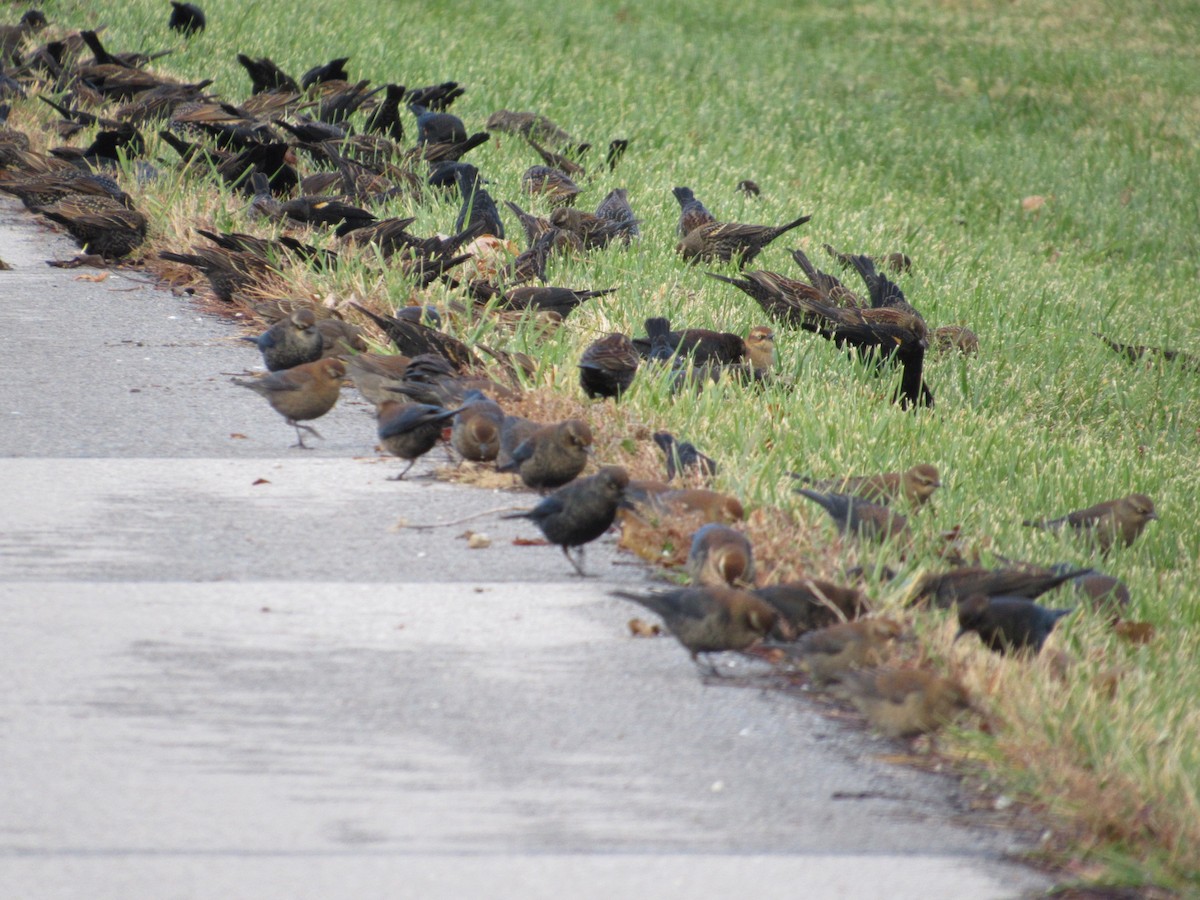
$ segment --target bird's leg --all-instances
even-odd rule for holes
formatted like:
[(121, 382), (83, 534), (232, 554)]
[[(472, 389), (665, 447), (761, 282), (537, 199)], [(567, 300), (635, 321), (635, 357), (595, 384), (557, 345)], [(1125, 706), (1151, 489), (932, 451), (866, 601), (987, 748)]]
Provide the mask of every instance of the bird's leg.
[(308, 449), (313, 449), (303, 442), (302, 430), (310, 433), (319, 439), (323, 439), (321, 435), (311, 426), (303, 425), (293, 420), (288, 421), (296, 430), (298, 439), (297, 444), (291, 446), (295, 448)]
[(700, 670), (703, 675), (719, 678), (723, 677), (717, 667), (707, 653), (702, 663), (699, 652), (693, 655), (693, 660)]
[(385, 480), (399, 481), (403, 480), (407, 474), (415, 464), (416, 460), (415, 459), (409, 460), (408, 465), (403, 472), (395, 476), (392, 476)]
[(582, 545), (579, 549), (579, 555), (580, 559), (578, 563), (572, 556), (568, 547), (564, 545), (562, 549), (565, 556), (570, 561), (576, 572), (581, 577), (587, 577), (582, 567), (582, 563), (584, 554)]

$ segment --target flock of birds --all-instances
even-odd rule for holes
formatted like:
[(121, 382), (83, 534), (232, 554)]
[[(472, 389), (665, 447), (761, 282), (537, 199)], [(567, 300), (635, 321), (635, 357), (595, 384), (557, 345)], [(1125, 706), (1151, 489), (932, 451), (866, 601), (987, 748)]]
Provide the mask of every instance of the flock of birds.
[[(740, 500), (709, 488), (718, 463), (665, 431), (653, 435), (666, 460), (662, 479), (635, 479), (620, 465), (587, 474), (595, 435), (584, 418), (538, 423), (510, 411), (522, 393), (516, 373), (537, 368), (525, 355), (463, 342), (439, 326), (451, 315), (518, 315), (560, 324), (581, 304), (608, 293), (546, 284), (547, 259), (636, 247), (643, 234), (625, 188), (612, 189), (592, 213), (576, 208), (588, 148), (541, 114), (500, 110), (473, 134), (448, 109), (465, 90), (454, 81), (416, 88), (351, 80), (340, 58), (293, 78), (268, 58), (237, 57), (251, 80), (251, 95), (238, 104), (212, 94), (209, 81), (186, 84), (147, 69), (151, 55), (111, 52), (96, 31), (71, 32), (39, 44), (47, 20), (33, 10), (0, 32), (0, 93), (6, 102), (42, 101), (57, 111), (59, 136), (89, 135), (88, 144), (34, 152), (27, 135), (9, 127), (0, 131), (0, 188), (69, 232), (86, 252), (70, 264), (109, 264), (129, 258), (146, 239), (148, 222), (117, 178), (137, 187), (164, 163), (150, 160), (144, 130), (153, 127), (199, 190), (216, 184), (245, 198), (251, 216), (267, 222), (273, 237), (195, 229), (205, 244), (157, 254), (151, 265), (173, 263), (202, 272), (217, 300), (254, 311), (271, 325), (253, 339), (269, 374), (234, 382), (259, 394), (296, 430), (298, 447), (337, 402), (347, 378), (374, 407), (381, 448), (411, 465), (446, 440), (459, 458), (509, 474), (544, 497), (534, 508), (514, 515), (531, 521), (582, 576), (584, 547), (615, 526), (697, 517), (686, 566), (689, 584), (668, 590), (616, 593), (656, 613), (695, 660), (726, 650), (750, 652), (853, 701), (884, 734), (907, 737), (932, 731), (973, 703), (957, 678), (899, 661), (895, 647), (906, 635), (900, 618), (876, 615), (861, 589), (815, 578), (760, 587)], [(902, 253), (880, 259), (828, 250), (834, 260), (860, 276), (865, 297), (794, 249), (801, 277), (745, 268), (773, 241), (810, 220), (804, 215), (776, 227), (720, 221), (687, 187), (679, 187), (678, 254), (687, 263), (723, 264), (737, 274), (707, 273), (751, 296), (773, 323), (821, 335), (884, 371), (901, 368), (895, 402), (914, 409), (935, 403), (923, 369), (928, 347), (976, 353), (976, 336), (958, 325), (931, 330), (892, 278), (912, 266)], [(1096, 569), (1014, 563), (988, 568), (963, 563), (944, 572), (923, 574), (912, 593), (914, 605), (956, 611), (960, 635), (973, 632), (994, 652), (1018, 656), (1037, 654), (1060, 618), (1074, 610), (1041, 606), (1037, 598), (1065, 584), (1080, 599), (1118, 615), (1130, 598), (1123, 582)], [(663, 317), (649, 317), (642, 337), (613, 331), (588, 345), (577, 362), (580, 388), (590, 398), (620, 401), (640, 372), (653, 371), (679, 389), (728, 378), (750, 389), (772, 377), (775, 331), (762, 324), (742, 335), (673, 325)], [(900, 553), (909, 542), (909, 518), (928, 502), (942, 482), (935, 466), (922, 463), (900, 472), (797, 482), (798, 494), (823, 507), (837, 531), (853, 541)], [(327, 269), (363, 256), (400, 270), (415, 287), (447, 284), (447, 307), (411, 306), (387, 314), (355, 304), (359, 325), (316, 302), (277, 299), (290, 265)], [(527, 249), (511, 259), (495, 252), (505, 224), (481, 172), (463, 158), (498, 131), (522, 138), (536, 158), (520, 185), (545, 217), (504, 201), (525, 234)], [(1027, 526), (1074, 531), (1101, 555), (1131, 544), (1156, 514), (1151, 498), (1136, 493)], [(379, 218), (371, 210), (396, 197), (419, 201), (456, 196), (460, 211), (448, 235), (414, 235), (411, 218)], [(170, 27), (193, 36), (207, 24), (194, 4), (174, 3)], [(375, 327), (395, 345), (398, 353), (371, 353), (363, 329)], [(612, 140), (602, 167), (612, 174), (629, 146)], [(316, 247), (285, 231), (334, 232)], [(1168, 351), (1112, 344), (1131, 358)]]

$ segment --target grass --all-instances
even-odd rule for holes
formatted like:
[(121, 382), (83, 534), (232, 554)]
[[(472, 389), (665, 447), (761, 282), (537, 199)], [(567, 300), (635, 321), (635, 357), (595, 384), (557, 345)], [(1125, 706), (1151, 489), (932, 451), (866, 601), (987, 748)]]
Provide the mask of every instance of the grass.
[[(774, 223), (812, 212), (814, 220), (791, 235), (824, 267), (823, 243), (875, 255), (903, 249), (916, 263), (901, 287), (932, 325), (967, 323), (981, 338), (980, 356), (934, 358), (926, 371), (938, 408), (914, 416), (885, 403), (888, 386), (813, 335), (779, 329), (781, 382), (759, 397), (727, 384), (671, 401), (663, 384), (643, 379), (610, 427), (649, 422), (688, 435), (725, 464), (721, 485), (748, 502), (791, 510), (798, 530), (829, 538), (816, 511), (790, 492), (787, 470), (823, 475), (937, 464), (946, 484), (916, 527), (927, 551), (954, 525), (971, 548), (1038, 561), (1095, 562), (1077, 542), (1021, 527), (1022, 518), (1061, 512), (1136, 490), (1152, 495), (1161, 515), (1136, 544), (1102, 564), (1132, 588), (1131, 619), (1152, 622), (1158, 636), (1144, 647), (1123, 643), (1094, 615), (1071, 616), (1051, 641), (1070, 661), (1065, 677), (1046, 661), (1028, 665), (993, 657), (966, 641), (948, 644), (954, 626), (935, 614), (919, 620), (928, 653), (965, 676), (990, 707), (989, 733), (966, 730), (951, 737), (952, 750), (986, 768), (989, 779), (1045, 808), (1083, 876), (1119, 884), (1157, 883), (1180, 891), (1200, 886), (1200, 716), (1193, 701), (1200, 691), (1200, 525), (1195, 516), (1200, 377), (1168, 363), (1126, 364), (1091, 335), (1097, 330), (1124, 340), (1200, 352), (1195, 294), (1200, 242), (1200, 101), (1194, 92), (1199, 23), (1192, 4), (1023, 0), (1001, 5), (969, 2), (791, 4), (766, 0), (701, 10), (668, 0), (575, 3), (568, 14), (537, 0), (409, 5), (331, 2), (252, 4), (207, 0), (210, 30), (185, 46), (166, 31), (164, 3), (138, 0), (117, 4), (53, 0), (42, 7), (52, 22), (79, 27), (103, 20), (114, 50), (179, 48), (163, 67), (189, 78), (215, 77), (214, 91), (240, 101), (250, 85), (234, 54), (269, 55), (293, 75), (343, 54), (354, 77), (416, 85), (456, 78), (469, 89), (453, 108), (474, 131), (496, 108), (533, 109), (601, 148), (614, 136), (630, 139), (630, 152), (615, 173), (599, 172), (579, 204), (590, 209), (611, 187), (626, 186), (645, 235), (637, 248), (551, 263), (552, 283), (621, 289), (614, 296), (579, 310), (558, 334), (540, 340), (532, 327), (498, 335), (477, 324), (465, 332), (538, 355), (541, 381), (578, 397), (573, 363), (583, 345), (606, 330), (638, 331), (645, 315), (659, 313), (690, 326), (743, 332), (764, 317), (751, 300), (675, 258), (673, 185), (688, 184), (722, 219)], [(239, 200), (204, 192), (169, 172), (139, 194), (160, 246), (186, 246), (191, 221), (250, 231)], [(403, 304), (411, 290), (397, 274), (352, 265), (333, 275), (301, 274), (301, 289), (315, 296)], [(535, 160), (518, 141), (502, 136), (471, 154), (498, 199), (519, 199), (519, 174)], [(448, 199), (423, 205), (397, 200), (379, 213), (418, 215), (417, 233), (449, 230), (458, 206)], [(756, 266), (795, 275), (785, 239), (762, 254)], [(928, 551), (906, 561), (900, 578), (944, 565)], [(758, 181), (764, 196), (752, 201), (733, 190), (743, 177)], [(902, 589), (875, 583), (872, 595), (892, 598)]]

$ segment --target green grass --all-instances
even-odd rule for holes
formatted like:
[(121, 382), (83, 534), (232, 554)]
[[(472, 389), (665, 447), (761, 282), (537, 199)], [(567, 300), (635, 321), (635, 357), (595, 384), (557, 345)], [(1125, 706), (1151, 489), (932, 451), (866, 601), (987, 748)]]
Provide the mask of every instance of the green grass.
[[(1200, 377), (1170, 364), (1127, 365), (1091, 334), (1200, 352), (1196, 294), (1200, 233), (1200, 101), (1195, 92), (1200, 23), (1193, 4), (1112, 2), (914, 3), (800, 4), (760, 0), (702, 10), (662, 0), (574, 3), (569, 10), (533, 0), (423, 4), (308, 2), (259, 4), (206, 0), (210, 29), (163, 62), (187, 78), (214, 77), (220, 94), (239, 101), (250, 86), (234, 54), (269, 55), (293, 75), (343, 54), (354, 77), (416, 85), (456, 78), (469, 89), (453, 108), (474, 131), (496, 108), (534, 109), (601, 149), (612, 136), (630, 138), (630, 151), (617, 173), (598, 172), (579, 204), (589, 209), (613, 186), (626, 186), (645, 235), (637, 248), (551, 263), (554, 283), (621, 289), (615, 296), (577, 312), (557, 336), (537, 342), (528, 328), (510, 340), (543, 359), (544, 378), (574, 392), (574, 362), (582, 346), (606, 330), (638, 331), (645, 315), (660, 313), (688, 326), (741, 331), (764, 318), (748, 297), (681, 264), (673, 252), (677, 208), (670, 187), (686, 183), (724, 220), (776, 223), (810, 212), (814, 220), (794, 233), (820, 267), (829, 267), (820, 244), (876, 255), (903, 249), (916, 264), (901, 286), (932, 325), (966, 323), (981, 337), (980, 356), (935, 358), (926, 371), (938, 408), (914, 416), (884, 402), (890, 387), (811, 334), (778, 329), (783, 381), (758, 398), (728, 384), (671, 401), (662, 383), (641, 383), (627, 403), (634, 417), (681, 431), (725, 463), (724, 485), (748, 501), (794, 508), (809, 522), (816, 514), (790, 493), (787, 469), (826, 474), (894, 469), (925, 460), (940, 466), (946, 484), (919, 525), (929, 547), (937, 531), (959, 524), (969, 540), (1016, 559), (1088, 562), (1088, 551), (1072, 541), (1021, 527), (1022, 518), (1068, 510), (1137, 490), (1153, 496), (1161, 514), (1139, 541), (1102, 565), (1128, 582), (1134, 597), (1130, 618), (1154, 622), (1159, 636), (1146, 648), (1122, 644), (1095, 618), (1072, 616), (1054, 641), (1078, 662), (1062, 685), (1043, 667), (993, 660), (961, 641), (951, 652), (978, 658), (1002, 730), (962, 738), (995, 768), (993, 776), (1081, 824), (1075, 851), (1099, 863), (1098, 877), (1125, 882), (1154, 879), (1175, 887), (1200, 885), (1200, 722), (1194, 699), (1200, 691), (1200, 523), (1197, 519)], [(53, 23), (109, 23), (105, 41), (119, 51), (182, 44), (165, 29), (165, 2), (141, 0), (109, 5), (63, 0), (43, 5)], [(535, 159), (518, 141), (503, 136), (472, 153), (498, 199), (519, 199), (518, 176)], [(407, 298), (403, 279), (353, 268), (319, 284), (338, 295)], [(417, 231), (450, 230), (458, 205), (448, 200), (421, 207), (398, 201), (389, 211), (418, 215)], [(755, 266), (796, 275), (785, 238), (762, 254)], [(1094, 675), (1108, 668), (1125, 673), (1112, 698), (1093, 687)], [(216, 217), (218, 227), (248, 228), (235, 199)], [(762, 185), (763, 198), (749, 201), (733, 189), (745, 177)], [(921, 555), (907, 562), (903, 575), (941, 563)], [(1025, 212), (1020, 201), (1036, 194), (1048, 199), (1040, 211)], [(174, 204), (184, 189), (150, 188)]]

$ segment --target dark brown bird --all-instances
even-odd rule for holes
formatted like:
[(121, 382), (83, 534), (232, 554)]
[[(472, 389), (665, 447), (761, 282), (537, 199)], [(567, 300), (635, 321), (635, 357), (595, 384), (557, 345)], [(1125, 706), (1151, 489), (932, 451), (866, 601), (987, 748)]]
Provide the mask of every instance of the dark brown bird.
[(616, 188), (603, 198), (596, 208), (595, 215), (599, 218), (611, 221), (622, 227), (620, 234), (624, 243), (628, 245), (634, 239), (640, 237), (639, 223), (629, 203), (627, 188)]
[(539, 427), (512, 450), (510, 458), (496, 468), (502, 472), (516, 472), (527, 486), (537, 490), (554, 489), (566, 484), (576, 478), (584, 470), (593, 441), (593, 435), (587, 423), (578, 419), (570, 419), (557, 423)]
[(577, 196), (582, 192), (579, 186), (565, 173), (556, 168), (544, 165), (535, 165), (524, 171), (520, 181), (522, 190), (526, 193), (544, 197), (553, 205), (573, 205)]
[(588, 300), (614, 293), (616, 288), (597, 290), (582, 290), (578, 291), (563, 287), (547, 286), (519, 286), (504, 293), (500, 308), (515, 310), (532, 309), (541, 312), (555, 312), (564, 319), (580, 305)]
[(1038, 653), (1059, 619), (1073, 612), (1075, 608), (1061, 609), (1048, 609), (1022, 597), (1000, 596), (986, 596), (978, 594), (959, 601), (957, 611), (960, 628), (954, 640), (969, 632), (976, 632), (983, 643), (993, 651), (1002, 654), (1027, 652)]
[(461, 409), (454, 421), (451, 433), (451, 446), (465, 459), (477, 462), (489, 462), (495, 460), (499, 452), (500, 434), (505, 417), (503, 409), (480, 390), (470, 390), (464, 395)]
[(604, 247), (613, 240), (627, 234), (626, 223), (598, 216), (569, 207), (559, 207), (550, 214), (549, 222), (555, 227), (573, 234), (582, 242), (584, 249)]
[[(557, 544), (580, 576), (586, 575), (583, 568), (584, 545), (601, 537), (612, 525), (629, 479), (627, 472), (622, 467), (603, 467), (596, 475), (576, 480), (547, 497), (533, 509), (527, 512), (507, 515), (502, 518), (527, 518), (534, 522), (550, 543)], [(572, 547), (579, 547), (578, 561), (569, 553)]]
[(841, 532), (860, 536), (865, 539), (883, 541), (908, 536), (907, 517), (888, 508), (847, 494), (820, 492), (800, 487), (797, 492), (819, 504), (824, 508)]
[(956, 350), (965, 356), (976, 355), (979, 350), (979, 340), (977, 335), (969, 328), (959, 325), (938, 326), (934, 331), (934, 341), (939, 354), (944, 354)]
[(538, 113), (506, 110), (498, 110), (490, 115), (484, 126), (491, 131), (531, 137), (537, 141), (562, 146), (573, 142), (570, 135), (546, 117)]
[(1128, 548), (1141, 533), (1147, 523), (1158, 518), (1153, 501), (1145, 494), (1133, 493), (1117, 499), (1103, 502), (1052, 520), (1024, 520), (1023, 525), (1046, 530), (1057, 530), (1065, 526), (1089, 537), (1099, 548), (1102, 554), (1107, 554), (1116, 543)]
[(680, 205), (680, 217), (677, 230), (680, 237), (685, 237), (691, 232), (704, 225), (716, 224), (717, 220), (701, 201), (695, 198), (693, 191), (687, 187), (675, 187), (672, 192)]
[(322, 357), (324, 349), (323, 335), (317, 326), (316, 316), (311, 309), (299, 309), (288, 317), (277, 322), (257, 337), (247, 337), (243, 339), (256, 345), (260, 351), (267, 369), (273, 372), (291, 368), (306, 363), (314, 362)]
[(1110, 349), (1124, 356), (1131, 362), (1137, 362), (1148, 357), (1157, 357), (1169, 362), (1176, 363), (1187, 371), (1200, 374), (1200, 357), (1181, 351), (1151, 346), (1127, 344), (1114, 341), (1099, 333), (1093, 334), (1106, 344)]
[(761, 189), (757, 182), (750, 179), (743, 179), (737, 184), (737, 189), (747, 197), (756, 198), (761, 195)]
[(482, 234), (490, 234), (498, 238), (504, 238), (504, 228), (497, 208), (493, 198), (482, 186), (483, 181), (477, 168), (469, 164), (460, 163), (455, 171), (456, 180), (460, 192), (462, 203), (455, 227), (456, 232), (473, 229)]
[(754, 593), (779, 611), (796, 633), (800, 634), (838, 624), (843, 621), (856, 619), (869, 610), (865, 596), (857, 589), (840, 586), (824, 580), (807, 578), (800, 581), (780, 584), (756, 589)]
[(901, 637), (904, 628), (897, 621), (887, 618), (869, 618), (836, 624), (803, 634), (793, 647), (784, 647), (785, 652), (789, 657), (798, 658), (817, 685), (839, 680), (852, 670), (881, 664), (891, 643)]
[(194, 4), (177, 2), (177, 0), (171, 0), (172, 12), (168, 24), (169, 28), (187, 36), (204, 31), (206, 26), (206, 18), (201, 8)]
[(628, 335), (614, 332), (594, 341), (585, 348), (578, 364), (580, 385), (589, 398), (619, 398), (631, 386), (641, 359)]
[[(525, 135), (526, 140), (534, 150), (542, 159), (546, 167), (557, 171), (570, 178), (577, 178), (586, 175), (585, 169), (569, 156), (548, 150), (542, 146), (531, 135)], [(590, 148), (590, 144), (583, 144), (573, 150), (573, 154), (577, 159)]]
[(320, 438), (319, 433), (310, 426), (298, 424), (323, 416), (335, 406), (340, 393), (341, 380), (346, 374), (346, 366), (340, 359), (326, 358), (270, 374), (257, 380), (232, 379), (234, 383), (252, 390), (266, 398), (274, 410), (284, 417), (287, 423), (296, 429), (298, 441), (295, 447), (309, 449), (303, 442), (302, 430)]
[(959, 713), (971, 707), (970, 696), (962, 684), (955, 679), (921, 669), (876, 668), (844, 674), (839, 692), (853, 703), (868, 719), (875, 729), (892, 738), (913, 737), (931, 732), (948, 723)]
[(752, 544), (744, 534), (724, 524), (709, 523), (697, 530), (693, 536), (687, 562), (687, 571), (694, 585), (713, 586), (726, 585), (748, 587), (754, 587), (755, 569)]
[(736, 334), (705, 329), (685, 329), (677, 331), (671, 329), (669, 319), (662, 317), (651, 317), (645, 320), (646, 337), (633, 338), (633, 344), (643, 358), (659, 360), (669, 360), (676, 357), (690, 357), (696, 367), (715, 365), (735, 365), (746, 363), (757, 370), (768, 370), (773, 367), (776, 354), (773, 331), (765, 326), (753, 326), (745, 340)]
[(194, 248), (196, 252), (188, 254), (165, 251), (158, 253), (161, 259), (183, 263), (197, 269), (206, 276), (215, 295), (222, 301), (231, 302), (241, 293), (254, 286), (262, 277), (275, 270), (266, 260), (254, 253), (242, 251), (229, 251), (218, 248)]
[(1065, 567), (1060, 570), (1029, 566), (988, 569), (972, 566), (954, 569), (943, 573), (927, 573), (921, 578), (917, 591), (917, 599), (929, 599), (935, 607), (946, 609), (975, 594), (987, 596), (1013, 596), (1034, 599), (1068, 581), (1085, 574), (1090, 570)]
[(390, 338), (401, 353), (413, 357), (423, 354), (433, 354), (441, 356), (459, 371), (466, 371), (478, 365), (478, 361), (470, 347), (452, 336), (417, 321), (412, 321), (405, 318), (381, 315), (353, 301), (352, 306), (372, 320)]
[[(690, 653), (692, 660), (699, 665), (699, 654), (744, 650), (763, 639), (777, 627), (778, 614), (772, 607), (749, 592), (725, 586), (693, 587), (648, 594), (618, 591), (613, 595), (638, 603), (660, 616), (668, 629)], [(712, 674), (719, 674), (710, 661), (707, 670)]]
[(704, 521), (728, 524), (745, 519), (745, 512), (742, 504), (735, 496), (707, 489), (696, 488), (673, 490), (663, 482), (660, 490), (646, 490), (634, 498), (632, 485), (627, 493), (634, 502), (648, 506), (651, 512), (663, 516), (699, 514)]
[(48, 218), (63, 225), (80, 246), (89, 252), (114, 260), (123, 258), (142, 244), (146, 236), (147, 220), (142, 214), (114, 200), (96, 195), (69, 195), (48, 206), (38, 207), (37, 211)]
[(378, 409), (378, 437), (381, 444), (388, 453), (408, 461), (408, 466), (399, 474), (388, 480), (402, 480), (420, 457), (432, 450), (440, 438), (446, 422), (459, 413), (458, 409), (448, 410), (442, 407), (428, 404), (385, 401)]
[(856, 476), (819, 480), (799, 476), (801, 481), (818, 491), (843, 493), (876, 503), (885, 504), (902, 500), (914, 508), (924, 505), (941, 484), (938, 470), (930, 464), (919, 464), (901, 472), (890, 472), (864, 476)]
[(653, 440), (664, 453), (666, 460), (667, 481), (673, 480), (677, 472), (687, 475), (699, 475), (705, 477), (714, 477), (717, 473), (718, 467), (715, 461), (701, 452), (690, 442), (679, 442), (670, 432), (660, 431), (653, 434)]
[(780, 226), (770, 226), (715, 222), (700, 226), (689, 232), (677, 246), (677, 252), (688, 262), (710, 262), (715, 260), (728, 263), (737, 257), (741, 268), (747, 265), (769, 244), (779, 236), (809, 221), (812, 216), (804, 216)]

